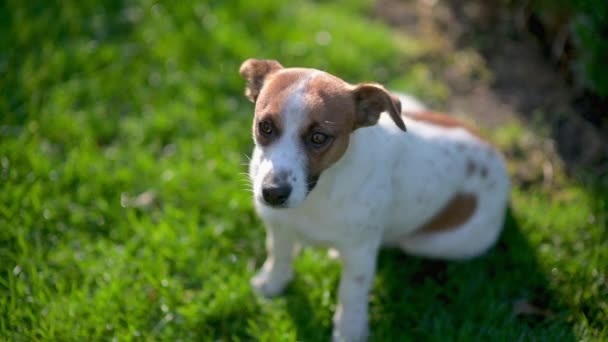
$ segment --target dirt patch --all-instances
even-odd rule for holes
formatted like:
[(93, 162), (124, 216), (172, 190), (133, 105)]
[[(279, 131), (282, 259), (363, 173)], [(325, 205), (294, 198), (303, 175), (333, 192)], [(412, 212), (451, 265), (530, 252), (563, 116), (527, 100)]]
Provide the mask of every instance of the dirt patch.
[(378, 0), (375, 9), (375, 15), (397, 29), (418, 37), (423, 42), (429, 42), (422, 60), (432, 69), (433, 76), (447, 84), (451, 92), (441, 109), (451, 113), (470, 116), (480, 126), (492, 129), (512, 120), (517, 120), (536, 129), (546, 129), (548, 134), (555, 142), (556, 150), (568, 169), (572, 171), (581, 168), (592, 168), (599, 172), (608, 172), (608, 127), (588, 122), (580, 108), (575, 107), (576, 96), (558, 70), (543, 53), (542, 46), (526, 29), (524, 11), (502, 7), (492, 2), (455, 0), (449, 1), (427, 0)]

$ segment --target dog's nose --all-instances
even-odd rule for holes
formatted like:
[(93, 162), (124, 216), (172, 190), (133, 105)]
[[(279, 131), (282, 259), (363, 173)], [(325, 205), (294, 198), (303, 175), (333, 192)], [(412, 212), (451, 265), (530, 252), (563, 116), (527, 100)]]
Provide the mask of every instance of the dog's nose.
[(264, 184), (262, 188), (262, 195), (265, 201), (269, 204), (275, 206), (283, 205), (287, 200), (291, 194), (292, 188), (289, 184), (285, 183), (281, 183), (277, 184), (269, 183), (271, 184)]

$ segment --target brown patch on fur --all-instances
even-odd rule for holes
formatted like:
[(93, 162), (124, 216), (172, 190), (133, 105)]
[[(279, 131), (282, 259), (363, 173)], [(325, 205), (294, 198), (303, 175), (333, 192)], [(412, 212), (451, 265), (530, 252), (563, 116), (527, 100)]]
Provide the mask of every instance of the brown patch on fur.
[[(376, 84), (362, 84), (354, 86), (330, 74), (311, 69), (301, 68), (283, 68), (277, 61), (247, 60), (241, 67), (240, 74), (248, 80), (247, 94), (255, 103), (255, 119), (253, 125), (253, 133), (258, 143), (263, 146), (269, 145), (280, 136), (285, 125), (283, 116), (288, 99), (299, 86), (305, 87), (301, 95), (306, 116), (300, 132), (301, 140), (308, 158), (308, 172), (310, 177), (314, 179), (343, 156), (347, 149), (350, 135), (357, 128), (376, 124), (381, 112), (387, 111), (400, 129), (406, 130), (401, 115), (401, 105), (399, 99), (392, 95), (381, 86)], [(316, 132), (325, 134), (331, 137), (332, 141), (324, 146), (316, 148), (310, 144), (310, 138)], [(263, 135), (258, 129), (260, 121), (269, 121), (273, 127), (273, 134)]]
[(411, 113), (410, 117), (414, 120), (417, 121), (427, 122), (428, 123), (447, 128), (462, 128), (466, 130), (470, 133), (483, 141), (487, 141), (477, 130), (463, 122), (453, 117), (443, 114), (435, 112), (427, 111), (423, 111), (421, 112)]
[(264, 83), (267, 76), (283, 68), (279, 62), (272, 60), (267, 60), (249, 59), (243, 62), (239, 70), (240, 75), (248, 81), (245, 94), (253, 102), (255, 102)]
[(270, 121), (278, 131), (277, 134), (280, 135), (284, 125), (281, 114), (287, 102), (288, 97), (292, 94), (294, 87), (307, 75), (309, 71), (305, 69), (285, 69), (268, 76), (262, 88), (259, 93), (255, 108), (255, 119), (253, 125), (253, 133), (259, 143), (266, 145), (270, 143), (266, 137), (258, 131), (258, 123), (265, 120)]
[(454, 196), (432, 219), (418, 229), (417, 233), (430, 233), (443, 232), (458, 228), (462, 224), (468, 221), (472, 216), (474, 214), (477, 207), (477, 198), (474, 194), (461, 193)]
[[(289, 97), (295, 91), (295, 87), (304, 86), (303, 100), (307, 114), (300, 133), (308, 159), (308, 172), (311, 177), (317, 177), (326, 169), (340, 159), (347, 149), (351, 131), (356, 130), (355, 103), (352, 93), (352, 86), (338, 78), (326, 73), (318, 73), (305, 84), (300, 83), (316, 71), (312, 69), (296, 68), (288, 68), (268, 76), (261, 90), (256, 103), (253, 131), (257, 141), (263, 145), (268, 144), (267, 138), (258, 131), (258, 122), (265, 120), (272, 122), (279, 134), (283, 130), (284, 126), (282, 115)], [(316, 149), (306, 146), (314, 132), (320, 132), (331, 136), (333, 141), (323, 148)]]
[(306, 142), (314, 132), (320, 132), (333, 136), (333, 141), (325, 147), (319, 149), (307, 148), (309, 174), (313, 176), (319, 175), (343, 156), (348, 146), (350, 134), (356, 128), (355, 105), (348, 84), (327, 74), (323, 74), (310, 81), (307, 91), (305, 101), (308, 108), (307, 122), (303, 126), (302, 136)]

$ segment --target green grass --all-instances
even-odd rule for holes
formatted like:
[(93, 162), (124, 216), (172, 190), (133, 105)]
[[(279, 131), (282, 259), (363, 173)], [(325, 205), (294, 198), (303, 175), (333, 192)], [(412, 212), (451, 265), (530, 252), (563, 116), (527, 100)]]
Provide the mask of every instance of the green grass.
[[(237, 73), (240, 63), (247, 57), (278, 58), (283, 64), (323, 68), (353, 82), (378, 81), (422, 96), (426, 101), (441, 102), (447, 90), (419, 60), (421, 45), (412, 37), (397, 35), (367, 16), (368, 1), (300, 2), (295, 6), (279, 0), (239, 1), (64, 1), (60, 2), (7, 0), (0, 3), (0, 259), (0, 340), (255, 340), (328, 340), (340, 266), (321, 250), (307, 250), (296, 262), (297, 277), (284, 296), (268, 302), (252, 294), (247, 282), (264, 258), (264, 229), (254, 213), (242, 174), (252, 145), (249, 130), (253, 106), (242, 96), (244, 84)], [(395, 251), (382, 252), (370, 306), (372, 340), (490, 340), (608, 340), (608, 180), (563, 177), (549, 189), (537, 184), (515, 190), (505, 233), (491, 253), (470, 262), (450, 263), (411, 258)], [(508, 127), (494, 134), (500, 145), (519, 159), (521, 128)], [(522, 298), (555, 313), (551, 318), (512, 315), (512, 303)]]

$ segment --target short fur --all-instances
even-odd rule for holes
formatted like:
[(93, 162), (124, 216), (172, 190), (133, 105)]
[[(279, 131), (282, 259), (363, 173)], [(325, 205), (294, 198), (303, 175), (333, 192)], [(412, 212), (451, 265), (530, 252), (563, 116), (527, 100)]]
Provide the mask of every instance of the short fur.
[(256, 143), (250, 165), (255, 206), (267, 229), (267, 260), (252, 281), (253, 288), (267, 297), (278, 295), (293, 277), (292, 261), (299, 244), (327, 246), (338, 250), (343, 266), (334, 321), (333, 340), (362, 341), (368, 337), (368, 296), (374, 276), (378, 250), (383, 246), (397, 247), (413, 255), (454, 260), (467, 259), (481, 254), (494, 244), (502, 228), (509, 195), (509, 180), (502, 157), (491, 145), (453, 118), (434, 113), (430, 114), (415, 99), (403, 95), (398, 97), (376, 84), (351, 85), (336, 77), (318, 70), (299, 68), (284, 68), (276, 61), (250, 59), (243, 63), (240, 73), (248, 81), (247, 94), (255, 102), (254, 137)]

